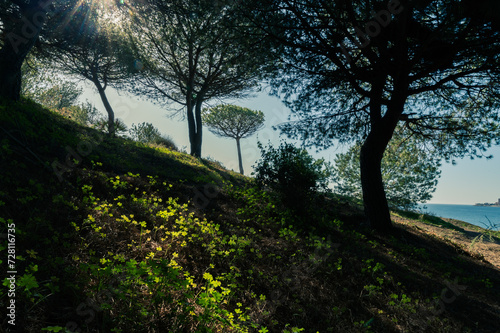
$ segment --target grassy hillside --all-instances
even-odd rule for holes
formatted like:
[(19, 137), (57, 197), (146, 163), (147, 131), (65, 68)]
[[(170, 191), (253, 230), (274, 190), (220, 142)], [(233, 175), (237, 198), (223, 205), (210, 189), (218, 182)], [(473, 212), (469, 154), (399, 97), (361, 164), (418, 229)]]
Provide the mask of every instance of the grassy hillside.
[[(0, 295), (0, 307), (5, 308), (15, 299), (15, 327), (18, 332), (428, 332), (497, 332), (500, 319), (500, 270), (463, 247), (422, 231), (413, 224), (419, 216), (398, 215), (408, 223), (399, 223), (393, 235), (376, 234), (364, 228), (361, 208), (348, 198), (325, 196), (317, 199), (315, 213), (300, 221), (271, 193), (256, 188), (250, 179), (224, 169), (218, 164), (166, 149), (148, 147), (123, 139), (108, 139), (95, 130), (80, 126), (29, 101), (14, 104), (0, 104), (0, 221), (3, 233), (15, 234), (15, 244), (2, 237), (2, 268), (5, 272), (15, 270), (16, 290), (13, 296), (9, 280), (5, 280)], [(9, 323), (12, 317), (2, 317), (2, 329), (15, 331)], [(8, 256), (14, 249), (16, 258), (10, 263)]]

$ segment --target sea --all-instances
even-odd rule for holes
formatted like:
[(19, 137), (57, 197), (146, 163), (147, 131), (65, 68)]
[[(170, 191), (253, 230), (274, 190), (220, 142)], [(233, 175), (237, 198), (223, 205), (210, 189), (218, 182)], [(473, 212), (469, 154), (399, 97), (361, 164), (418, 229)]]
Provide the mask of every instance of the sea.
[(495, 207), (467, 205), (441, 204), (420, 204), (419, 207), (422, 213), (428, 214), (440, 217), (450, 218), (466, 222), (485, 228), (489, 228), (493, 230), (500, 230), (500, 207)]

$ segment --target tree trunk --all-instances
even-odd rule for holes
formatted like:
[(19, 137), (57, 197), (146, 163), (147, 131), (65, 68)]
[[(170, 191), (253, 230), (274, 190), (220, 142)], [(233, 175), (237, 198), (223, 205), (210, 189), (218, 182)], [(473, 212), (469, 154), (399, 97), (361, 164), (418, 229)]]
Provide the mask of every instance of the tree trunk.
[(392, 225), (389, 208), (384, 187), (381, 168), (381, 164), (384, 153), (392, 137), (400, 117), (404, 110), (406, 85), (403, 85), (403, 93), (394, 94), (391, 103), (390, 103), (384, 116), (382, 118), (380, 91), (375, 91), (375, 98), (372, 98), (370, 107), (371, 111), (371, 130), (366, 139), (361, 149), (360, 156), (360, 169), (364, 207), (365, 213), (372, 228), (379, 231), (388, 231), (392, 230)]
[(186, 104), (187, 113), (188, 127), (190, 146), (190, 154), (195, 157), (196, 145), (195, 147), (196, 135), (196, 127), (195, 120), (192, 103), (188, 101), (187, 106)]
[(203, 99), (200, 93), (196, 101), (195, 115), (196, 119), (196, 129), (195, 152), (194, 156), (200, 158), (201, 158), (202, 138), (202, 120), (201, 115)]
[(16, 65), (17, 60), (11, 58), (3, 54), (0, 54), (0, 97), (16, 101), (20, 100), (21, 84), (21, 68)]
[(239, 169), (241, 174), (243, 175), (244, 173), (242, 161), (241, 151), (240, 142), (240, 138), (236, 138), (237, 148), (238, 153)]
[(28, 6), (21, 12), (22, 18), (13, 23), (9, 22), (2, 22), (6, 25), (4, 28), (4, 34), (2, 38), (3, 45), (0, 51), (0, 97), (6, 98), (12, 100), (19, 100), (21, 91), (21, 81), (22, 77), (21, 70), (22, 65), (26, 57), (38, 39), (42, 27), (46, 19), (46, 10), (38, 6)]
[(188, 124), (190, 143), (191, 155), (199, 158), (201, 157), (202, 137), (202, 128), (201, 109), (203, 100), (199, 95), (194, 104), (188, 101), (187, 106), (187, 112)]
[(365, 213), (372, 228), (379, 231), (388, 231), (392, 229), (392, 224), (390, 216), (389, 208), (382, 178), (381, 163), (387, 143), (379, 136), (375, 135), (373, 131), (369, 134), (361, 149), (360, 156), (360, 169), (364, 207)]
[(105, 89), (97, 78), (95, 78), (93, 82), (97, 88), (98, 91), (106, 111), (108, 115), (108, 134), (110, 137), (114, 137), (115, 133), (115, 123), (114, 112), (109, 102), (105, 93)]

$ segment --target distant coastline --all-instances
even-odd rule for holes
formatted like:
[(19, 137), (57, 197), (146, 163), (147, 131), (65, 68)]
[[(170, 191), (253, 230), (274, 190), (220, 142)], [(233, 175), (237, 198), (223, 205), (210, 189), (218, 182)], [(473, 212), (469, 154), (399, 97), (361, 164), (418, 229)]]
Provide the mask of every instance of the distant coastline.
[(496, 203), (476, 203), (475, 206), (481, 206), (496, 207), (500, 207), (500, 197)]

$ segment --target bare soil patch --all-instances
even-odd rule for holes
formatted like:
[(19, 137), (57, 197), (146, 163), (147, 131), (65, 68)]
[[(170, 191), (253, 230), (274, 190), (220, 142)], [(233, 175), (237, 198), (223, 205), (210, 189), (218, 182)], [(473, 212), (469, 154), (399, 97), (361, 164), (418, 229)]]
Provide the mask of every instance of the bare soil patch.
[[(500, 243), (499, 232), (494, 232), (462, 221), (446, 218), (438, 218), (434, 217), (432, 222), (421, 220), (408, 219), (397, 214), (393, 214), (393, 222), (409, 226), (436, 237), (458, 245), (473, 256), (492, 264), (496, 269), (500, 270)], [(443, 225), (438, 220), (444, 221)], [(438, 223), (433, 223), (435, 221)]]

